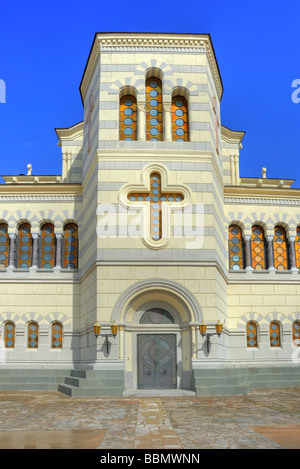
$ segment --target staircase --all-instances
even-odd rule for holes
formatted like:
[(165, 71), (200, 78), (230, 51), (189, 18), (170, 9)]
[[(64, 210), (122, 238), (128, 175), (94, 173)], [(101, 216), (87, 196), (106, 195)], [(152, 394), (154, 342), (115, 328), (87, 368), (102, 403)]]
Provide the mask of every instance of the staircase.
[(123, 395), (124, 385), (124, 371), (96, 370), (87, 370), (75, 369), (70, 371), (70, 375), (64, 378), (63, 384), (58, 384), (58, 391), (69, 396), (76, 397), (87, 396), (94, 397), (99, 396), (108, 397), (110, 396), (115, 397), (119, 397)]
[(249, 368), (237, 367), (218, 369), (194, 369), (194, 384), (196, 395), (230, 395), (247, 394), (253, 390), (272, 388), (300, 388), (300, 365), (293, 365), (295, 366), (253, 367)]

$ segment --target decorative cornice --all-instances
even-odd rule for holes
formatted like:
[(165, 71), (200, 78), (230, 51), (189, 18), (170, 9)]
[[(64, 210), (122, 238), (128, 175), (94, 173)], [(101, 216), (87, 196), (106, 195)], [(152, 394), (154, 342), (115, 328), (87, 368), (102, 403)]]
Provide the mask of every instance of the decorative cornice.
[(279, 206), (289, 205), (287, 206), (293, 205), (300, 206), (300, 199), (295, 199), (265, 198), (261, 198), (241, 197), (225, 197), (224, 200), (225, 204), (258, 205), (256, 204), (263, 205), (281, 205)]
[(80, 86), (82, 101), (84, 99), (88, 84), (96, 62), (97, 58), (101, 52), (116, 52), (120, 51), (127, 52), (154, 52), (207, 53), (211, 69), (215, 82), (218, 94), (219, 100), (221, 99), (223, 91), (223, 86), (217, 62), (210, 35), (206, 34), (177, 34), (137, 33), (96, 33)]
[(59, 139), (59, 141), (58, 145), (60, 146), (62, 145), (62, 141), (71, 141), (77, 139), (83, 138), (83, 134), (84, 122), (82, 121), (68, 128), (56, 128), (55, 130), (57, 135)]
[(223, 125), (221, 125), (221, 136), (222, 140), (228, 143), (232, 143), (237, 144), (241, 149), (241, 143), (245, 135), (245, 131), (235, 131), (228, 128)]

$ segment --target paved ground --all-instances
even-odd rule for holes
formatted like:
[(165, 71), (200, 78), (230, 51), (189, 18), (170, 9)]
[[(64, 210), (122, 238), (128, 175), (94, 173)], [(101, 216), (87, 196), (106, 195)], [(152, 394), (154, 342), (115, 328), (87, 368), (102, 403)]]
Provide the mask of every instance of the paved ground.
[(95, 448), (106, 450), (119, 449), (247, 449), (278, 449), (283, 448), (300, 449), (300, 389), (278, 389), (255, 391), (246, 396), (212, 397), (159, 397), (93, 398), (71, 398), (55, 392), (0, 392), (0, 449), (19, 448), (80, 448), (84, 449)]

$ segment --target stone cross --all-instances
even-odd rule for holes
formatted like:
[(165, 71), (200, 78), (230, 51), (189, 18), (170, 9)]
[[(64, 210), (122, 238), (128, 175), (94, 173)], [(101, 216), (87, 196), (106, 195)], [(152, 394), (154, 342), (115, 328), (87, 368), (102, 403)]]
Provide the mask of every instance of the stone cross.
[(170, 191), (162, 191), (161, 186), (161, 175), (157, 172), (153, 172), (150, 176), (150, 192), (136, 192), (128, 194), (128, 200), (131, 202), (150, 202), (150, 235), (153, 241), (159, 241), (162, 237), (162, 203), (174, 204), (182, 202), (184, 198), (183, 194), (177, 193)]

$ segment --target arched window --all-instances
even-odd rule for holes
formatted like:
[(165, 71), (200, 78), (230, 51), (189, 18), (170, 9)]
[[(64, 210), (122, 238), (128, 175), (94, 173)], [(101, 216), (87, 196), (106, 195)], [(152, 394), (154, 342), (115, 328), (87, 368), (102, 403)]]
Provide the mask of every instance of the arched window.
[(257, 327), (257, 326), (256, 322), (252, 321), (251, 321), (247, 323), (247, 347), (251, 348), (256, 347), (258, 346)]
[(189, 141), (189, 131), (188, 114), (188, 110), (187, 101), (184, 97), (180, 96), (174, 96), (172, 99), (172, 141)]
[(162, 104), (162, 85), (161, 80), (155, 77), (151, 77), (146, 80), (146, 141), (163, 141), (163, 127)]
[(242, 231), (240, 227), (236, 225), (231, 225), (229, 228), (229, 266), (230, 270), (242, 270), (244, 266), (243, 245), (242, 235)]
[(299, 347), (300, 345), (300, 321), (298, 320), (297, 320), (293, 323), (292, 327), (293, 343), (294, 347), (295, 346)]
[(41, 243), (40, 264), (41, 269), (50, 269), (54, 267), (55, 259), (55, 236), (54, 227), (52, 223), (47, 223), (42, 226), (41, 231)]
[(286, 232), (284, 228), (280, 226), (276, 226), (274, 232), (274, 239), (273, 243), (274, 249), (274, 266), (276, 270), (288, 270), (289, 266), (288, 265), (288, 258), (289, 260), (288, 251), (288, 245), (286, 236)]
[(254, 270), (266, 270), (267, 266), (266, 265), (266, 246), (265, 242), (264, 231), (262, 227), (256, 225), (252, 227), (251, 245), (252, 259), (252, 266)]
[(27, 347), (31, 349), (35, 349), (38, 348), (38, 323), (34, 321), (32, 321), (28, 323), (28, 332), (27, 343)]
[(274, 321), (270, 323), (270, 345), (272, 348), (275, 347), (280, 347), (281, 345), (280, 327), (280, 323), (276, 321)]
[(28, 268), (31, 266), (32, 250), (32, 241), (31, 228), (28, 223), (23, 223), (19, 228), (18, 244), (17, 255), (17, 268)]
[(132, 95), (124, 95), (120, 100), (120, 140), (131, 141), (137, 140), (137, 109), (136, 98)]
[(299, 270), (300, 268), (300, 227), (297, 227), (296, 237), (295, 242), (295, 248), (296, 262), (296, 266)]
[(163, 308), (158, 308), (154, 307), (156, 308), (151, 308), (144, 312), (141, 317), (139, 321), (140, 324), (175, 324), (174, 318), (173, 318), (172, 314)]
[(65, 226), (64, 231), (64, 268), (69, 269), (78, 269), (78, 229), (77, 225), (73, 223), (70, 223)]
[(4, 326), (4, 338), (5, 348), (14, 348), (15, 342), (15, 326), (14, 322), (10, 321), (7, 321)]
[(9, 262), (9, 240), (8, 229), (8, 225), (4, 223), (1, 223), (0, 226), (0, 269), (4, 269), (8, 266)]
[(60, 349), (62, 348), (62, 344), (63, 330), (62, 325), (60, 322), (56, 321), (57, 322), (53, 322), (51, 328), (51, 344), (52, 348), (56, 349)]

